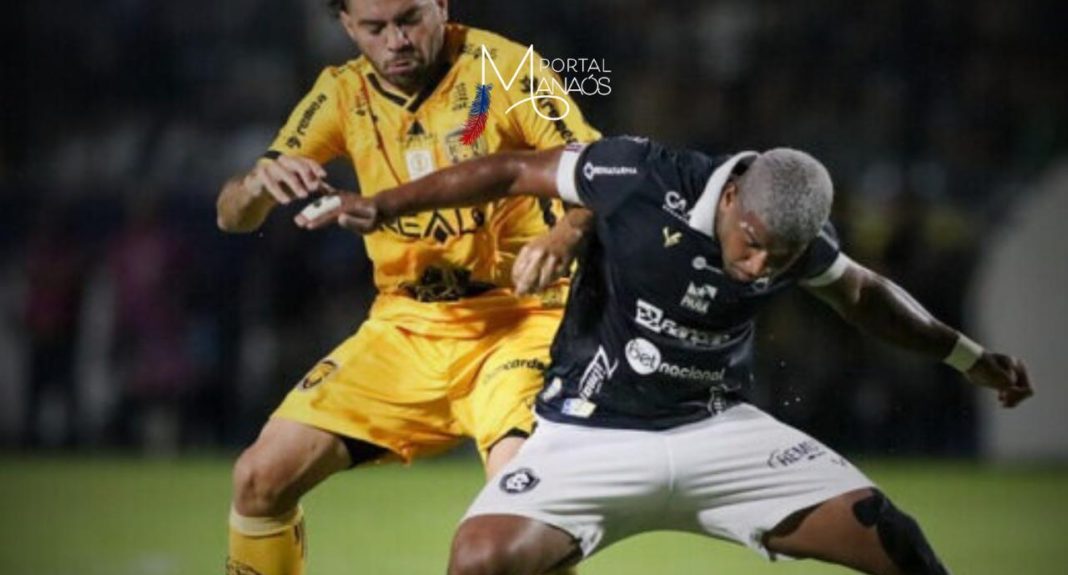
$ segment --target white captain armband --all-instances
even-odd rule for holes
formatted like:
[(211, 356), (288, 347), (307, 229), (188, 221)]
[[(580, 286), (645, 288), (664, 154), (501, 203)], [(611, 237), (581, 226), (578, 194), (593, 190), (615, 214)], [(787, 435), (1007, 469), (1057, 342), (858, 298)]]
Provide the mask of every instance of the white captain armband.
[(585, 146), (581, 144), (568, 144), (561, 153), (556, 174), (556, 185), (559, 196), (564, 202), (582, 207), (583, 203), (579, 197), (576, 185), (575, 171), (581, 153)]
[(984, 353), (983, 347), (963, 334), (959, 333), (956, 342), (952, 350), (943, 360), (946, 364), (963, 373), (970, 370)]
[(830, 266), (824, 271), (818, 275), (813, 277), (804, 279), (800, 281), (801, 284), (810, 287), (821, 287), (829, 285), (841, 278), (852, 261), (848, 256), (840, 252)]

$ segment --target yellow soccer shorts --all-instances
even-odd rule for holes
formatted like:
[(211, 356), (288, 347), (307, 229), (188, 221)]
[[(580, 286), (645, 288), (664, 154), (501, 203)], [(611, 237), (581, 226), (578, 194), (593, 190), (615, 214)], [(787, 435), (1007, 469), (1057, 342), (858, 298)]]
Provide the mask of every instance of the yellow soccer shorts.
[(491, 445), (515, 431), (529, 435), (533, 425), (532, 405), (549, 362), (549, 347), (562, 317), (562, 308), (529, 312), (499, 328), (494, 328), (476, 338), (447, 338), (423, 335), (404, 330), (391, 322), (368, 318), (354, 334), (312, 368), (287, 396), (272, 415), (380, 446), (405, 461), (447, 450), (467, 437), (473, 438), (484, 461)]

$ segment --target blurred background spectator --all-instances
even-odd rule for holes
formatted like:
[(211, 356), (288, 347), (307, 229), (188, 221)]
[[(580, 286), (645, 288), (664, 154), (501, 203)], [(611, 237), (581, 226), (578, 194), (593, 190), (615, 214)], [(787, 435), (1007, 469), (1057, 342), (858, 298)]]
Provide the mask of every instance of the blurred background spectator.
[[(22, 4), (23, 60), (5, 63), (0, 150), (0, 402), (3, 446), (91, 447), (120, 446), (161, 454), (188, 447), (245, 445), (290, 384), (361, 320), (373, 295), (361, 241), (339, 231), (300, 233), (280, 212), (257, 234), (229, 237), (215, 230), (214, 198), (224, 179), (251, 166), (321, 68), (356, 56), (322, 1), (244, 0), (162, 3), (103, 0), (92, 5), (58, 0)], [(662, 2), (647, 0), (506, 3), (456, 1), (449, 7), (454, 19), (531, 43), (547, 57), (596, 57), (610, 69), (611, 95), (578, 98), (588, 116), (605, 134), (632, 133), (715, 152), (786, 145), (807, 149), (828, 163), (839, 191), (834, 219), (853, 258), (894, 278), (941, 318), (956, 326), (972, 327), (965, 305), (989, 231), (1003, 224), (1007, 206), (1024, 197), (1032, 180), (1068, 148), (1068, 48), (1057, 2), (920, 0), (775, 2), (737, 0)], [(850, 453), (975, 455), (981, 424), (973, 394), (947, 367), (912, 361), (857, 335), (811, 298), (793, 293), (764, 315), (756, 402)], [(330, 171), (341, 184), (352, 186), (351, 166), (339, 161)]]

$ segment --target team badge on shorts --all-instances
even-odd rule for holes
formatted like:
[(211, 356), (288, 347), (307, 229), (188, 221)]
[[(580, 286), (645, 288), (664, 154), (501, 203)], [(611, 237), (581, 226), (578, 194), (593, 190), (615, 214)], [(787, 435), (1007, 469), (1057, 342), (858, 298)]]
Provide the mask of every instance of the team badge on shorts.
[(327, 377), (335, 371), (338, 367), (337, 363), (332, 360), (323, 360), (314, 366), (297, 385), (297, 389), (304, 391), (309, 390), (323, 382)]
[(514, 494), (524, 493), (533, 489), (541, 481), (530, 468), (521, 468), (503, 476), (499, 484), (500, 488), (507, 493)]

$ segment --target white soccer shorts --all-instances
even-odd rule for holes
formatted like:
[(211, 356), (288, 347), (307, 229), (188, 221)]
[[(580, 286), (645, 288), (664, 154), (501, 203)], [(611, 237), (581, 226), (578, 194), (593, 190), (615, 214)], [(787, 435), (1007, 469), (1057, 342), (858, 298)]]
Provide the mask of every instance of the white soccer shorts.
[(574, 536), (586, 557), (633, 534), (657, 530), (675, 530), (699, 533), (745, 545), (771, 559), (776, 559), (763, 545), (764, 535), (793, 513), (853, 490), (874, 487), (871, 481), (845, 459), (805, 433), (780, 422), (752, 405), (741, 403), (705, 420), (664, 431), (647, 431), (596, 428), (557, 423), (540, 418), (537, 429), (515, 457), (481, 492), (464, 517), (491, 514), (521, 515), (555, 526)]

